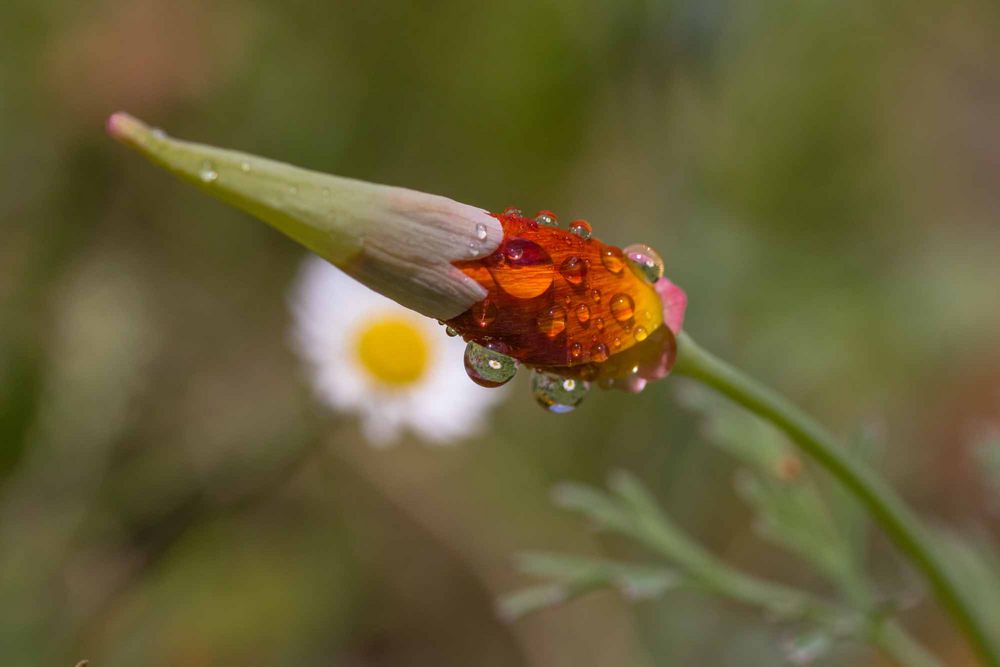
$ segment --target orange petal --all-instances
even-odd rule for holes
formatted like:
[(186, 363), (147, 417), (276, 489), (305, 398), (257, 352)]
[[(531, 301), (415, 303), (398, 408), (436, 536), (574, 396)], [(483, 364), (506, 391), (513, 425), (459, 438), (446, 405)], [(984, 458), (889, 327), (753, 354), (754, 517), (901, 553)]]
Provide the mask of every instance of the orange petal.
[(509, 349), (509, 354), (529, 366), (587, 379), (624, 376), (647, 357), (660, 359), (665, 346), (674, 349), (673, 333), (664, 325), (662, 304), (655, 288), (629, 268), (620, 249), (589, 236), (589, 224), (582, 235), (539, 223), (512, 210), (495, 216), (503, 227), (504, 239), (495, 253), (483, 259), (454, 262), (457, 267), (488, 291), (486, 299), (447, 323), (466, 339), (482, 343), (501, 340)]

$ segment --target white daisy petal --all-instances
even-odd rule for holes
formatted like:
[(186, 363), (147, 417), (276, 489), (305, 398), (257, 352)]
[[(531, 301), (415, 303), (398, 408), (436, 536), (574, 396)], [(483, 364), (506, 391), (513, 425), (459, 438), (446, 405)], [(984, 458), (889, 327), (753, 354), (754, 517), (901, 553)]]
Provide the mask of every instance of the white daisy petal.
[[(315, 256), (305, 260), (288, 302), (295, 319), (289, 341), (306, 363), (317, 398), (335, 411), (358, 414), (363, 435), (375, 446), (392, 445), (408, 430), (430, 444), (447, 444), (483, 432), (488, 411), (506, 393), (503, 388), (487, 389), (473, 384), (466, 375), (462, 360), (465, 344), (460, 339), (448, 338), (437, 324), (362, 286), (336, 268)], [(379, 338), (379, 346), (367, 349), (375, 358), (362, 355), (362, 337), (389, 323), (406, 339)], [(389, 348), (398, 343), (399, 351)]]

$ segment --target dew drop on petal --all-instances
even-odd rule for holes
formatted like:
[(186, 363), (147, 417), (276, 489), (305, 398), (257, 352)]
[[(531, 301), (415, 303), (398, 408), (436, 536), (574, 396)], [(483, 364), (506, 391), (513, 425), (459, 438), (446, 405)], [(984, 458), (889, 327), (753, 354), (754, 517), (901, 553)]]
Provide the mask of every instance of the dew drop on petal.
[(615, 336), (612, 342), (612, 348), (616, 350), (620, 349), (620, 348), (622, 344), (620, 337), (616, 336)]
[(567, 258), (562, 262), (559, 268), (561, 274), (571, 285), (578, 286), (582, 284), (586, 277), (588, 268), (585, 260), (575, 255)]
[(454, 337), (458, 336), (458, 331), (453, 328), (450, 326), (446, 326), (445, 331), (446, 335), (450, 337)]
[(218, 174), (212, 162), (208, 161), (204, 161), (201, 166), (198, 175), (200, 180), (205, 183), (214, 183), (218, 178)]
[(591, 297), (595, 304), (599, 304), (601, 300), (602, 295), (600, 289), (595, 288), (590, 291)]
[(590, 308), (584, 303), (579, 303), (576, 308), (575, 311), (577, 319), (580, 323), (585, 323), (589, 321), (590, 317)]
[(590, 353), (591, 360), (598, 363), (606, 361), (609, 355), (608, 348), (604, 343), (598, 342), (592, 346)]
[(574, 234), (585, 240), (589, 240), (591, 238), (592, 228), (590, 224), (585, 220), (575, 220), (569, 224), (569, 231)]
[(570, 354), (573, 360), (578, 360), (582, 357), (583, 351), (583, 346), (578, 342), (573, 342), (570, 347)]
[(470, 341), (466, 348), (464, 356), (464, 363), (467, 374), (478, 385), (491, 388), (500, 386), (511, 380), (517, 372), (518, 362), (506, 354), (506, 348), (502, 343), (492, 342), (482, 345)]
[(625, 248), (624, 253), (626, 259), (635, 272), (649, 283), (653, 283), (664, 276), (664, 262), (657, 252), (647, 245), (643, 244), (632, 244)]
[(533, 395), (540, 405), (551, 412), (558, 413), (570, 412), (577, 407), (589, 391), (590, 384), (585, 381), (565, 378), (538, 371), (533, 371), (531, 382)]
[(594, 322), (594, 325), (598, 331), (603, 331), (605, 326), (603, 318), (599, 317), (597, 317)]
[(487, 228), (485, 224), (481, 223), (477, 223), (475, 229), (475, 236), (478, 241), (484, 241), (488, 238)]
[(240, 162), (240, 170), (244, 173), (250, 173), (251, 169), (250, 161), (244, 160)]
[(539, 225), (555, 227), (559, 225), (557, 216), (553, 212), (546, 210), (541, 210), (535, 215), (535, 220)]
[(486, 328), (495, 321), (498, 313), (497, 306), (488, 299), (484, 300), (476, 304), (471, 308), (471, 312), (473, 320), (480, 328)]
[(625, 266), (625, 258), (622, 250), (614, 246), (604, 246), (601, 251), (601, 257), (602, 263), (608, 271), (616, 275), (620, 274), (623, 270)]
[(543, 311), (537, 318), (537, 323), (539, 330), (549, 338), (554, 338), (564, 331), (566, 326), (566, 311), (560, 306), (552, 306)]
[(613, 317), (620, 323), (629, 321), (634, 316), (634, 303), (632, 299), (629, 295), (622, 293), (618, 293), (612, 297), (609, 305)]
[(636, 341), (641, 342), (645, 340), (648, 336), (648, 332), (644, 327), (640, 326), (636, 326), (632, 332), (634, 337)]

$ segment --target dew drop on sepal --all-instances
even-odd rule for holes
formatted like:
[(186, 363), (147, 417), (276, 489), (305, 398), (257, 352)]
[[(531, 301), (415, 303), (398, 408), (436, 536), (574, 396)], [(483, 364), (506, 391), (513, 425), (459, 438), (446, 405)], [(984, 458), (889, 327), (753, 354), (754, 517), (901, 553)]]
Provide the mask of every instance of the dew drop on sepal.
[(200, 180), (205, 183), (214, 183), (218, 178), (218, 174), (212, 162), (208, 161), (204, 161), (202, 164), (198, 174)]

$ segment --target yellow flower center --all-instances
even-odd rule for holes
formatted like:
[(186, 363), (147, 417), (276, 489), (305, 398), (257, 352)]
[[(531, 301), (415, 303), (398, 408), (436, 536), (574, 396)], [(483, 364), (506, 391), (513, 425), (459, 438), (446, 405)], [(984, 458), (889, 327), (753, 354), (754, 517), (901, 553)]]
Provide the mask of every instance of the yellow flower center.
[(358, 333), (356, 345), (357, 353), (362, 366), (370, 375), (381, 383), (395, 387), (403, 387), (419, 381), (427, 371), (429, 364), (430, 349), (424, 333), (418, 326), (406, 318), (395, 316), (387, 316), (370, 322)]

